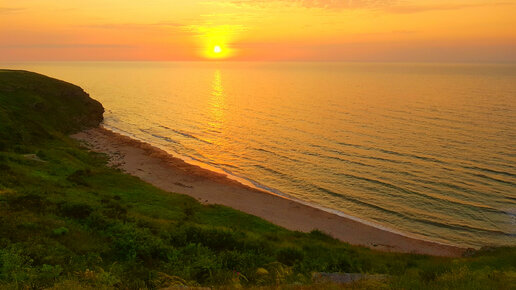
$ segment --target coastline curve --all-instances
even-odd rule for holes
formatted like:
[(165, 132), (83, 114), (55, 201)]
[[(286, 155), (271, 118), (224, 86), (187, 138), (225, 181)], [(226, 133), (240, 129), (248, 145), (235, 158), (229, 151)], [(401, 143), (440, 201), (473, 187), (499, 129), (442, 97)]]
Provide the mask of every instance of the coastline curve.
[(120, 169), (166, 191), (184, 194), (191, 196), (203, 203), (224, 205), (251, 214), (288, 229), (306, 232), (314, 230), (319, 230), (333, 237), (342, 241), (383, 251), (457, 257), (462, 255), (468, 249), (432, 241), (417, 237), (412, 237), (404, 233), (339, 212), (265, 190), (229, 177), (227, 174), (217, 172), (189, 163), (182, 159), (173, 156), (169, 153), (148, 143), (117, 133), (101, 126), (74, 134), (73, 138), (83, 143), (91, 150), (108, 154), (110, 158), (110, 165)]

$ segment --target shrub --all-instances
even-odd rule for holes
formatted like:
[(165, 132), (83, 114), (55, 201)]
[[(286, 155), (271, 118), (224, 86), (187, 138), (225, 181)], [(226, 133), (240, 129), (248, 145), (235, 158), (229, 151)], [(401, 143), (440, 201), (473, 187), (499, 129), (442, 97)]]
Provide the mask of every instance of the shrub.
[(13, 281), (18, 282), (28, 282), (34, 275), (34, 268), (32, 268), (32, 260), (27, 256), (23, 254), (23, 248), (15, 245), (10, 246), (0, 250), (0, 280), (11, 282)]
[(61, 236), (67, 234), (69, 232), (68, 228), (64, 227), (59, 227), (61, 228), (57, 228), (52, 231), (52, 234), (55, 236)]
[(263, 268), (267, 271), (267, 275), (263, 275), (261, 278), (264, 284), (276, 284), (278, 285), (283, 283), (288, 277), (292, 275), (292, 268), (278, 262), (271, 262), (273, 263), (266, 264)]
[(337, 255), (334, 257), (329, 265), (328, 270), (329, 270), (333, 272), (355, 272), (352, 267), (352, 263), (347, 255), (345, 255), (339, 254), (341, 255)]
[(193, 220), (195, 215), (195, 208), (193, 206), (189, 205), (187, 205), (184, 209), (183, 211), (184, 215), (183, 221), (185, 222)]
[(84, 170), (77, 170), (67, 177), (67, 180), (78, 185), (87, 186), (89, 186), (89, 184), (86, 180), (86, 178), (92, 175), (92, 173), (90, 169), (86, 169)]
[(98, 212), (93, 212), (93, 213), (89, 215), (85, 222), (91, 229), (100, 230), (104, 230), (108, 228), (110, 224), (110, 221), (105, 216)]
[(419, 272), (420, 277), (426, 282), (434, 281), (435, 279), (443, 274), (449, 270), (449, 268), (444, 265), (440, 264), (429, 264), (431, 265), (422, 266)]
[(127, 260), (131, 261), (140, 260), (146, 261), (153, 260), (166, 260), (168, 249), (161, 239), (152, 235), (148, 229), (139, 229), (130, 224), (115, 224), (108, 232), (112, 240), (112, 248), (116, 256), (123, 260)]
[(329, 242), (336, 241), (334, 238), (326, 234), (319, 230), (313, 230), (309, 233), (310, 237), (317, 239), (321, 241), (324, 241)]
[(118, 203), (107, 200), (104, 201), (105, 206), (103, 210), (103, 214), (110, 218), (117, 219), (126, 219), (127, 215), (127, 209)]
[(59, 204), (58, 208), (60, 215), (71, 218), (76, 219), (84, 219), (90, 216), (90, 215), (93, 211), (92, 207), (86, 204), (79, 204), (61, 203), (63, 204)]
[(197, 286), (197, 283), (187, 281), (177, 276), (172, 276), (165, 273), (159, 272), (156, 279), (153, 280), (153, 286), (160, 289), (167, 288), (185, 288), (189, 286)]
[(9, 204), (11, 208), (18, 210), (22, 209), (26, 209), (31, 211), (40, 212), (44, 211), (51, 203), (45, 198), (35, 194), (28, 194), (26, 195), (18, 196), (14, 196), (8, 199)]
[(48, 285), (53, 285), (57, 280), (63, 271), (63, 269), (60, 265), (56, 265), (54, 266), (45, 264), (43, 265), (42, 265), (39, 272), (38, 279), (39, 284)]
[(188, 224), (176, 228), (170, 234), (170, 242), (176, 246), (184, 246), (191, 243), (198, 243), (216, 251), (231, 250), (243, 248), (243, 244), (239, 241), (245, 237), (245, 233), (240, 233), (230, 230), (218, 228), (205, 228)]
[(42, 150), (38, 150), (36, 154), (36, 156), (43, 160), (47, 159), (48, 157), (46, 153)]
[(302, 261), (304, 257), (304, 253), (299, 249), (297, 248), (289, 247), (287, 248), (283, 248), (278, 251), (277, 256), (278, 261), (286, 265), (291, 266), (298, 262)]
[[(6, 164), (4, 163), (0, 163), (0, 172), (3, 172), (4, 175), (6, 172), (10, 171), (10, 167)], [(0, 162), (2, 162), (1, 159)]]
[(103, 268), (99, 267), (94, 270), (87, 269), (83, 271), (75, 272), (79, 279), (97, 288), (113, 287), (114, 286), (121, 283), (121, 280), (117, 276), (107, 270), (106, 272)]

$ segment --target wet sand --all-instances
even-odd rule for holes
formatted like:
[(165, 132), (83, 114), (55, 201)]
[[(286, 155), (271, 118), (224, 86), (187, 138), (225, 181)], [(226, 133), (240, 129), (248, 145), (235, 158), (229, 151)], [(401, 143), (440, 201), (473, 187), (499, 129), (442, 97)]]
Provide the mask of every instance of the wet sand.
[(184, 194), (191, 196), (203, 203), (224, 205), (262, 218), (273, 223), (291, 230), (296, 230), (306, 232), (317, 229), (345, 242), (385, 251), (424, 254), (439, 256), (460, 256), (467, 249), (413, 238), (369, 225), (315, 208), (292, 200), (244, 185), (223, 175), (185, 162), (152, 145), (118, 134), (104, 128), (99, 127), (78, 133), (72, 136), (94, 151), (106, 153), (111, 157), (110, 164), (151, 184), (166, 191)]

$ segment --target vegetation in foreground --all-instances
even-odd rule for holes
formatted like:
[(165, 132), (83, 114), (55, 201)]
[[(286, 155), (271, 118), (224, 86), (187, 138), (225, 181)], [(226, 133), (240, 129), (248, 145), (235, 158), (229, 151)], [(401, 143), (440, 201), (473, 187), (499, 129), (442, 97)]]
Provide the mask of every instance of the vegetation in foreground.
[[(29, 72), (0, 70), (0, 288), (49, 288), (64, 289), (103, 288), (161, 288), (184, 285), (191, 286), (239, 287), (280, 286), (291, 289), (321, 289), (342, 287), (365, 288), (389, 288), (508, 289), (516, 287), (516, 248), (485, 249), (467, 257), (456, 259), (380, 252), (339, 242), (317, 231), (306, 233), (288, 231), (256, 217), (222, 206), (203, 206), (190, 197), (164, 192), (138, 179), (106, 166), (107, 156), (87, 151), (66, 135), (98, 124), (102, 119), (102, 107), (76, 86)], [(315, 284), (311, 276), (316, 272), (334, 272), (384, 274), (378, 279), (365, 279), (350, 285)]]

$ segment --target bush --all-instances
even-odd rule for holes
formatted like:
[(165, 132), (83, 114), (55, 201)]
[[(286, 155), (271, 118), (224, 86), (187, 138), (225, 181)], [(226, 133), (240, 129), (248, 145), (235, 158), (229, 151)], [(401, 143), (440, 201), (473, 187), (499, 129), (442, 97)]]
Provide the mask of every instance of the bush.
[(323, 232), (319, 230), (313, 230), (308, 234), (313, 238), (322, 241), (330, 242), (334, 242), (337, 241), (336, 239)]
[[(4, 174), (11, 170), (10, 166), (8, 166), (8, 165), (4, 163), (0, 163), (0, 173), (1, 171), (3, 175)], [(0, 162), (2, 162), (1, 159)]]
[(167, 253), (169, 250), (165, 245), (161, 239), (152, 235), (148, 229), (139, 229), (130, 224), (116, 224), (107, 231), (110, 236), (112, 241), (111, 245), (114, 252), (117, 257), (123, 260), (130, 261), (140, 260), (144, 261), (159, 260), (167, 260)]
[(60, 215), (71, 218), (76, 219), (84, 219), (90, 216), (90, 215), (93, 211), (92, 207), (86, 204), (81, 204), (77, 203), (75, 204), (65, 203), (61, 203), (63, 204), (59, 204), (58, 208)]
[(449, 270), (449, 267), (444, 266), (446, 265), (439, 264), (433, 265), (435, 264), (432, 264), (428, 266), (422, 266), (419, 272), (420, 277), (426, 282), (430, 282), (435, 280), (440, 276)]
[(278, 251), (277, 256), (278, 261), (286, 265), (291, 266), (298, 262), (302, 261), (304, 257), (304, 253), (299, 249), (297, 248), (289, 247), (287, 248), (283, 248)]
[(56, 282), (63, 271), (63, 268), (59, 265), (55, 265), (55, 266), (44, 264), (40, 269), (38, 277), (38, 280), (39, 284), (46, 285), (52, 285)]
[(121, 283), (121, 280), (117, 276), (107, 270), (106, 272), (103, 268), (99, 267), (94, 270), (87, 269), (83, 271), (76, 272), (76, 274), (79, 278), (79, 279), (96, 288), (100, 288), (113, 287)]
[(61, 228), (57, 228), (52, 231), (52, 234), (55, 236), (61, 236), (67, 234), (69, 232), (68, 228), (64, 227), (59, 227)]
[(78, 185), (87, 186), (89, 186), (89, 184), (86, 180), (87, 177), (92, 176), (92, 173), (90, 169), (86, 169), (84, 170), (77, 170), (67, 177), (67, 180)]
[(8, 199), (9, 204), (11, 208), (18, 210), (24, 209), (37, 212), (41, 212), (45, 210), (51, 203), (45, 198), (35, 194), (26, 194), (28, 195), (17, 196), (13, 196)]
[(110, 218), (117, 219), (126, 219), (127, 215), (127, 209), (121, 205), (117, 202), (113, 202), (108, 200), (102, 200), (105, 205), (105, 206), (102, 212), (106, 216)]
[(85, 224), (88, 225), (91, 229), (98, 230), (104, 230), (108, 228), (110, 224), (110, 221), (105, 216), (98, 212), (93, 212), (93, 213), (89, 215), (89, 217), (85, 220)]
[(176, 246), (184, 246), (191, 243), (198, 243), (216, 251), (242, 249), (243, 247), (241, 240), (245, 238), (245, 233), (238, 233), (231, 230), (212, 228), (207, 228), (191, 225), (182, 225), (170, 233), (170, 242)]
[(335, 256), (334, 256), (330, 263), (328, 267), (328, 270), (332, 272), (356, 272), (352, 265), (352, 263), (347, 255), (339, 254)]
[(33, 261), (27, 256), (23, 254), (23, 247), (15, 245), (10, 246), (0, 250), (0, 281), (15, 282), (27, 282), (33, 278), (34, 274), (34, 269), (32, 266)]

